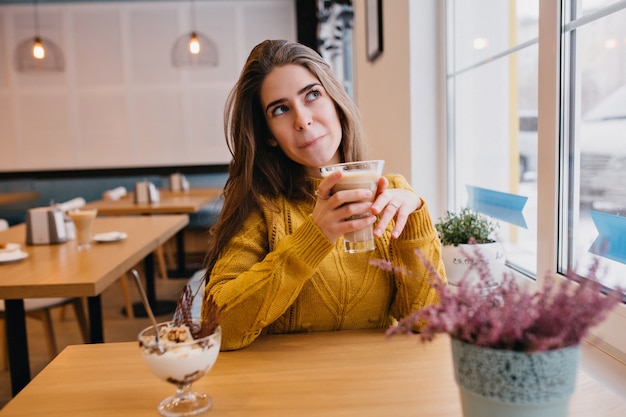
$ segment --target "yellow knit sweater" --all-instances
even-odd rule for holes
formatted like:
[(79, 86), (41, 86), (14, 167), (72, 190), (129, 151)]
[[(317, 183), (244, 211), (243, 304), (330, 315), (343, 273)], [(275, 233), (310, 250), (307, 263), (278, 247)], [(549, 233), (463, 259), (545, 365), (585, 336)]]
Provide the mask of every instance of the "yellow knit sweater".
[[(414, 249), (419, 248), (426, 258), (430, 260), (443, 277), (445, 273), (441, 256), (441, 246), (426, 205), (422, 200), (422, 207), (410, 215), (399, 239), (390, 239), (393, 221), (380, 239), (376, 239), (376, 251), (353, 254), (344, 252), (342, 238), (332, 244), (310, 218), (315, 201), (293, 203), (281, 197), (275, 203), (280, 212), (265, 209), (251, 213), (240, 230), (223, 249), (220, 257), (215, 265), (205, 292), (205, 298), (211, 293), (218, 305), (223, 306), (222, 329), (222, 350), (232, 350), (246, 347), (262, 333), (286, 333), (387, 327), (395, 319), (401, 318), (413, 310), (437, 302), (437, 294), (428, 283), (426, 269), (415, 255)], [(370, 264), (369, 259), (384, 259), (413, 272), (410, 276), (384, 271)], [(411, 189), (404, 177), (387, 175), (391, 188)], [(316, 190), (321, 180), (313, 178), (313, 186)]]

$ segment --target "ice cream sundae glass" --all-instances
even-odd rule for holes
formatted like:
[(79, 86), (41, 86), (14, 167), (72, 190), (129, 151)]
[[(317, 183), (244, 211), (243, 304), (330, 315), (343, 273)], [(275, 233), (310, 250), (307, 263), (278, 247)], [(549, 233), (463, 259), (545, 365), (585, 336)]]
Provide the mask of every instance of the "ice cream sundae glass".
[(138, 336), (140, 350), (147, 365), (156, 376), (176, 386), (176, 394), (163, 400), (158, 406), (158, 410), (163, 416), (174, 417), (195, 415), (207, 410), (212, 406), (212, 398), (205, 393), (193, 392), (191, 388), (192, 383), (202, 377), (212, 368), (219, 354), (221, 342), (221, 327), (218, 325), (210, 330), (210, 334), (200, 326), (200, 321), (192, 320), (184, 323), (172, 321), (160, 323), (155, 326), (150, 326), (140, 332)]

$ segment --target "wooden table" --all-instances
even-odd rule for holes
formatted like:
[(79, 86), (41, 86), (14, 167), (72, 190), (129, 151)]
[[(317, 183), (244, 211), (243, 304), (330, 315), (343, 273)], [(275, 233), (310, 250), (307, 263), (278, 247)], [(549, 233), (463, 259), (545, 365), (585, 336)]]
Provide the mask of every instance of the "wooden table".
[[(382, 330), (263, 336), (246, 349), (232, 352), (221, 352), (215, 365), (208, 375), (193, 384), (194, 389), (208, 393), (213, 399), (213, 408), (205, 415), (213, 417), (247, 416), (262, 417), (328, 417), (417, 416), (458, 417), (462, 415), (457, 385), (454, 380), (448, 337), (440, 336), (429, 344), (421, 344), (416, 337), (397, 337), (387, 340)], [(136, 342), (69, 346), (56, 358), (18, 395), (0, 411), (0, 417), (44, 415), (48, 417), (90, 416), (158, 416), (156, 408), (161, 400), (174, 393), (174, 386), (158, 379), (148, 369), (141, 356)], [(570, 417), (623, 417), (626, 413), (626, 401), (604, 387), (581, 371), (570, 405)]]
[(36, 199), (40, 194), (36, 192), (11, 192), (9, 193), (0, 193), (0, 205), (11, 204), (13, 203), (27, 201), (32, 199)]
[[(203, 187), (201, 188), (192, 188), (188, 191), (184, 192), (174, 192), (167, 190), (159, 190), (160, 197), (160, 201), (156, 203), (143, 203), (139, 204), (134, 202), (134, 194), (130, 193), (118, 200), (99, 200), (88, 203), (85, 208), (98, 208), (98, 215), (162, 214), (195, 213), (208, 204), (222, 193), (222, 187)], [(177, 247), (177, 269), (173, 274), (179, 277), (189, 277), (192, 271), (187, 271), (185, 267), (185, 259), (184, 236), (182, 231), (176, 235)]]
[[(115, 243), (95, 244), (88, 250), (78, 251), (75, 240), (59, 244), (26, 246), (25, 242), (26, 232), (24, 223), (0, 232), (0, 242), (20, 243), (29, 257), (17, 263), (0, 265), (0, 298), (5, 300), (8, 348), (13, 394), (19, 392), (30, 379), (30, 375), (23, 298), (71, 297), (88, 297), (91, 342), (103, 342), (103, 332), (100, 294), (123, 274), (145, 258), (150, 256), (155, 249), (173, 236), (189, 222), (188, 215), (167, 215), (163, 216), (96, 218), (94, 225), (94, 233), (117, 231), (127, 232), (128, 238)], [(146, 281), (154, 286), (154, 276), (146, 273)]]
[(193, 189), (188, 192), (173, 192), (166, 190), (160, 190), (160, 201), (155, 203), (134, 203), (134, 194), (130, 193), (118, 200), (99, 200), (88, 203), (84, 208), (98, 208), (98, 215), (118, 215), (141, 214), (152, 214), (195, 213), (208, 204), (221, 193), (222, 188), (201, 188), (197, 189)]
[(203, 194), (198, 194), (174, 193), (167, 191), (160, 191), (160, 201), (156, 203), (135, 203), (132, 193), (125, 196), (118, 200), (97, 200), (86, 204), (84, 208), (98, 208), (98, 215), (112, 216), (116, 216), (132, 214), (161, 214), (184, 213), (195, 213), (208, 204), (219, 195), (219, 191)]

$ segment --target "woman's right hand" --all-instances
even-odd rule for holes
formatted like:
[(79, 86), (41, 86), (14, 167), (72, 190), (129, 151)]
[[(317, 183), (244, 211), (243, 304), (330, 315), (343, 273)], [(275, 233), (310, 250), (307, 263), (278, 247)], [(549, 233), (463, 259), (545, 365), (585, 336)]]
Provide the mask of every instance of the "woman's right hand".
[(334, 185), (339, 182), (343, 174), (340, 171), (334, 172), (322, 181), (317, 191), (318, 197), (311, 218), (333, 244), (340, 237), (346, 233), (358, 230), (372, 224), (376, 221), (376, 216), (372, 215), (357, 219), (350, 219), (351, 216), (362, 215), (370, 211), (372, 204), (372, 197), (373, 191), (363, 189), (343, 190), (331, 195), (331, 191)]

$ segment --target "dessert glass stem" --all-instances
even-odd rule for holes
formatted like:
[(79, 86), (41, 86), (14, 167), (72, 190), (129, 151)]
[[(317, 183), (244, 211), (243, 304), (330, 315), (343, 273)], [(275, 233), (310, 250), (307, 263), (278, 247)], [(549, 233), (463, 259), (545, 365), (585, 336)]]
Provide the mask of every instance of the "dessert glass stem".
[(198, 414), (207, 410), (212, 406), (212, 399), (206, 394), (198, 392), (193, 392), (191, 389), (191, 383), (185, 383), (181, 384), (176, 384), (176, 395), (167, 398), (160, 403), (158, 410), (163, 416), (174, 417), (189, 416)]

